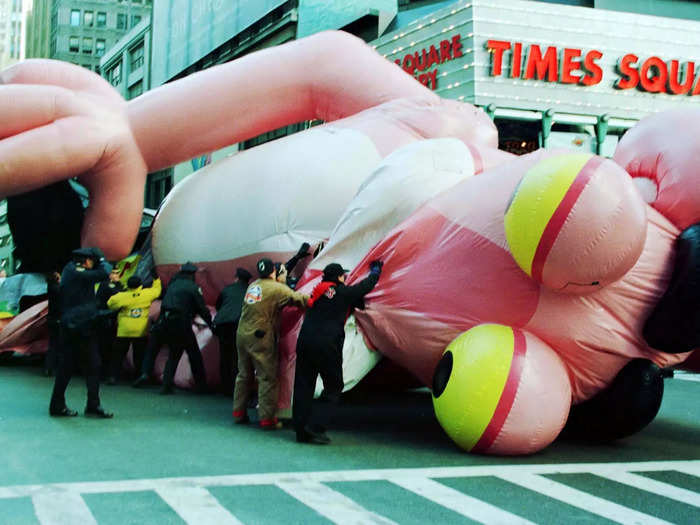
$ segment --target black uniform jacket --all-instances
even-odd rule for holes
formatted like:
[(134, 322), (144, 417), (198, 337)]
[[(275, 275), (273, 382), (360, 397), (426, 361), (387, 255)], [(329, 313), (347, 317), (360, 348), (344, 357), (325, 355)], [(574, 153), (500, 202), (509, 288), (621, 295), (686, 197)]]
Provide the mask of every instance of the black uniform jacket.
[(197, 284), (188, 278), (180, 277), (177, 274), (169, 284), (166, 290), (162, 301), (160, 318), (163, 319), (166, 311), (174, 312), (182, 319), (191, 324), (192, 320), (198, 313), (207, 324), (211, 324), (211, 315), (205, 304), (201, 291)]
[(217, 313), (214, 322), (218, 325), (228, 323), (237, 323), (240, 318), (243, 301), (248, 285), (240, 280), (223, 288), (216, 302)]
[(335, 283), (322, 295), (314, 302), (312, 308), (307, 308), (300, 332), (299, 339), (300, 343), (309, 338), (320, 338), (333, 341), (342, 346), (344, 339), (344, 326), (351, 309), (358, 307), (363, 308), (363, 299), (375, 286), (378, 280), (378, 275), (370, 274), (369, 276), (354, 286), (347, 286), (341, 283)]
[(70, 261), (65, 267), (62, 273), (59, 292), (60, 300), (61, 324), (68, 329), (79, 330), (87, 326), (98, 317), (99, 313), (95, 291), (95, 284), (109, 276), (109, 267), (103, 262), (97, 265), (92, 269), (87, 269), (79, 266)]

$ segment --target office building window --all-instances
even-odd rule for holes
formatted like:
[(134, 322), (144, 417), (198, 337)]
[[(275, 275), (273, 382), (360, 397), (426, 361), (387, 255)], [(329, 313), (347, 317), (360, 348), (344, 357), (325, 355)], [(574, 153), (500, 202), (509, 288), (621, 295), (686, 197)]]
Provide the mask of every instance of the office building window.
[(130, 51), (130, 65), (132, 72), (142, 67), (144, 63), (144, 47), (143, 43)]
[(98, 12), (96, 16), (96, 27), (105, 27), (106, 25), (106, 13), (104, 12)]
[(132, 0), (133, 3), (137, 3), (138, 4), (142, 3), (141, 0)]
[(74, 10), (71, 10), (70, 25), (73, 26), (79, 26), (80, 24), (80, 10)]
[(71, 36), (69, 39), (69, 51), (72, 53), (78, 53), (79, 51), (79, 37), (75, 36)]
[(127, 18), (126, 14), (120, 13), (118, 14), (117, 15), (117, 29), (126, 29), (127, 27)]
[(132, 17), (132, 21), (131, 26), (133, 27), (135, 26), (141, 21), (142, 17), (138, 15), (133, 15)]
[(109, 72), (108, 78), (110, 82), (113, 86), (118, 86), (121, 82), (121, 63), (117, 63)]
[(92, 37), (83, 37), (82, 48), (83, 55), (84, 54), (92, 54), (93, 50), (93, 41)]
[(94, 19), (93, 11), (85, 11), (83, 15), (83, 22), (84, 26), (88, 27), (92, 27), (93, 25), (93, 17)]
[(138, 81), (138, 82), (131, 86), (128, 91), (128, 99), (132, 99), (142, 94), (143, 92), (143, 81)]
[(100, 57), (104, 55), (105, 51), (105, 39), (96, 39), (95, 46), (95, 53), (97, 57)]

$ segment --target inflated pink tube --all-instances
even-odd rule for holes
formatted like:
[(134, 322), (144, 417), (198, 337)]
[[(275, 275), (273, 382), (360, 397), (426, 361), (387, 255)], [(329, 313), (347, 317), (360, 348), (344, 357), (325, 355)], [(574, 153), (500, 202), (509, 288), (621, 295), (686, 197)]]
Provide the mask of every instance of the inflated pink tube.
[[(700, 109), (687, 107), (650, 115), (643, 119), (625, 134), (618, 145), (613, 158), (634, 177), (647, 180), (648, 184), (641, 183), (643, 193), (647, 194), (647, 201), (675, 225), (682, 230), (700, 221), (700, 186), (697, 182), (697, 173), (700, 168), (700, 151), (697, 146), (697, 138), (700, 133)], [(682, 133), (674, 132), (682, 129)]]
[(126, 118), (124, 101), (104, 79), (76, 65), (50, 60), (28, 60), (0, 73), (0, 112), (3, 116), (0, 128), (0, 197), (24, 192), (59, 180), (77, 176), (90, 192), (91, 200), (86, 215), (82, 237), (83, 245), (100, 246), (110, 260), (125, 256), (133, 244), (140, 222), (146, 169)]
[[(398, 98), (411, 97), (421, 100), (420, 105), (407, 108), (414, 112), (413, 122), (442, 131), (441, 136), (446, 136), (451, 118), (431, 124), (423, 121), (424, 108), (447, 106), (453, 110), (460, 106), (466, 111), (476, 112), (474, 106), (443, 100), (356, 37), (340, 31), (328, 31), (248, 55), (235, 61), (211, 68), (148, 92), (129, 103), (128, 113), (136, 138), (150, 171), (154, 171), (286, 125), (311, 120), (335, 121)], [(488, 124), (489, 132), (484, 136), (491, 146), (496, 146), (495, 128), (483, 112), (478, 111), (481, 123)], [(428, 131), (425, 136), (435, 136)], [(403, 128), (410, 133), (410, 126)]]

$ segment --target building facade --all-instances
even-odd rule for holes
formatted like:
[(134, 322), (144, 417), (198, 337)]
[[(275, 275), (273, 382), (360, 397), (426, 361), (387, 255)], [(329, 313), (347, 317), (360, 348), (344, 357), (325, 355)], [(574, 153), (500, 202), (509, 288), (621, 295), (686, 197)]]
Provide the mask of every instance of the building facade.
[(29, 0), (4, 0), (0, 0), (0, 70), (20, 60), (24, 57), (23, 33), (24, 29), (23, 1), (26, 3)]
[(27, 51), (27, 57), (44, 57), (70, 62), (95, 71), (99, 71), (99, 62), (108, 49), (112, 48), (128, 31), (150, 15), (152, 6), (151, 0), (34, 0), (33, 8), (29, 14), (28, 39), (32, 42)]
[[(613, 5), (616, 9), (640, 7), (635, 3), (596, 1), (594, 10), (589, 2), (546, 3), (520, 0), (464, 0), (450, 3), (382, 36), (373, 43), (377, 51), (441, 96), (471, 103), (484, 108), (497, 124), (502, 148), (519, 154), (542, 147), (566, 147), (611, 156), (620, 136), (643, 116), (656, 112), (700, 103), (700, 78), (696, 79), (696, 62), (700, 55), (700, 25), (699, 21), (609, 10)], [(685, 13), (700, 18), (700, 5)], [(658, 2), (658, 11), (664, 12), (671, 2)]]

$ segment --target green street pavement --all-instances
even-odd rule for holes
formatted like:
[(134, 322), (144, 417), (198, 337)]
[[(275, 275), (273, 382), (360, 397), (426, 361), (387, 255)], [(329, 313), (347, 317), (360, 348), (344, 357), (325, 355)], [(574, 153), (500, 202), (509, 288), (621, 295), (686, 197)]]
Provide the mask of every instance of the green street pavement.
[(215, 395), (199, 396), (180, 390), (173, 396), (158, 396), (156, 387), (138, 391), (126, 385), (101, 387), (103, 405), (117, 415), (110, 421), (82, 417), (86, 389), (82, 377), (74, 377), (68, 389), (67, 404), (82, 413), (78, 418), (49, 418), (47, 411), (53, 379), (41, 376), (39, 366), (0, 366), (0, 524), (49, 523), (59, 524), (278, 523), (466, 523), (700, 523), (700, 382), (691, 374), (666, 380), (663, 407), (654, 422), (637, 435), (608, 445), (591, 445), (558, 440), (542, 452), (528, 457), (499, 457), (470, 455), (455, 448), (436, 422), (428, 392), (353, 394), (337, 408), (322, 404), (314, 408), (328, 423), (332, 443), (327, 446), (297, 444), (290, 429), (266, 433), (254, 425), (238, 426), (232, 423), (230, 398)]

